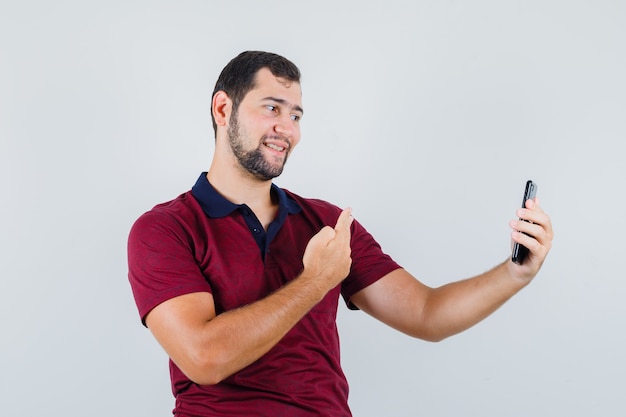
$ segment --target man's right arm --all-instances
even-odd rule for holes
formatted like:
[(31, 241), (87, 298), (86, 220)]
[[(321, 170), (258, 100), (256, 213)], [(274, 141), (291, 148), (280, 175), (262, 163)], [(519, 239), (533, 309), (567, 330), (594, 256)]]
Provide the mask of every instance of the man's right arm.
[(324, 228), (309, 241), (303, 259), (304, 268), (300, 276), (265, 298), (246, 306), (217, 315), (212, 294), (205, 292), (197, 292), (175, 297), (160, 304), (147, 314), (145, 321), (147, 326), (175, 364), (193, 381), (202, 385), (215, 384), (256, 361), (280, 341), (291, 328), (333, 288), (337, 286), (348, 275), (351, 264), (350, 237), (351, 213), (349, 209), (342, 212), (334, 229), (328, 226)]

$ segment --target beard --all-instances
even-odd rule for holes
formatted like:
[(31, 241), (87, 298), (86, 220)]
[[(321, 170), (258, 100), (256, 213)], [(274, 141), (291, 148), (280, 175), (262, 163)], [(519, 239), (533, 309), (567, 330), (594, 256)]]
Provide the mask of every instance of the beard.
[(243, 136), (238, 121), (237, 112), (232, 112), (230, 119), (230, 125), (227, 132), (230, 147), (240, 166), (256, 178), (263, 181), (267, 181), (279, 176), (282, 172), (288, 156), (288, 149), (283, 160), (273, 164), (267, 160), (262, 151), (263, 144), (264, 140), (269, 138), (269, 136), (263, 136), (257, 148), (252, 150), (245, 150)]

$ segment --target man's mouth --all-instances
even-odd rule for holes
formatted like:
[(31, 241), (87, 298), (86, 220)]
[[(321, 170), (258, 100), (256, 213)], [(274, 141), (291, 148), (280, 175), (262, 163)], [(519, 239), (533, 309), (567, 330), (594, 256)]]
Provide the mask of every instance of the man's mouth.
[(264, 143), (265, 146), (269, 147), (269, 148), (279, 152), (282, 152), (286, 150), (286, 148), (273, 143)]
[(263, 138), (262, 143), (265, 146), (276, 152), (285, 153), (289, 152), (290, 146), (289, 140), (284, 138), (276, 137), (268, 137)]

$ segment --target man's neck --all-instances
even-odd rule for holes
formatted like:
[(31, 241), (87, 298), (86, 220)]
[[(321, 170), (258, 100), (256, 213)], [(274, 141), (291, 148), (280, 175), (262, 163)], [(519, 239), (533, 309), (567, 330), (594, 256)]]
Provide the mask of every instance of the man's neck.
[(207, 174), (207, 178), (215, 190), (228, 200), (235, 204), (246, 204), (253, 211), (263, 227), (267, 230), (270, 223), (274, 220), (278, 207), (278, 201), (272, 201), (271, 188), (272, 180), (264, 181), (252, 178), (242, 178), (241, 176), (224, 174), (220, 173), (212, 167)]
[(207, 178), (210, 183), (220, 194), (233, 203), (238, 204), (245, 204), (254, 210), (265, 210), (275, 205), (271, 196), (272, 180), (263, 181), (248, 175), (230, 170), (227, 172), (223, 172), (212, 166), (207, 174)]

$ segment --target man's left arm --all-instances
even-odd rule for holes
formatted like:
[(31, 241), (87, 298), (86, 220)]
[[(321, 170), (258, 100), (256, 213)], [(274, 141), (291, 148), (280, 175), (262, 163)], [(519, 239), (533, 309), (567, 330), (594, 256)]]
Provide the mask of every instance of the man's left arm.
[(487, 317), (525, 286), (536, 276), (551, 247), (553, 232), (549, 216), (541, 209), (538, 200), (529, 200), (526, 204), (526, 208), (519, 209), (517, 213), (519, 218), (527, 221), (514, 220), (510, 222), (512, 240), (529, 248), (529, 254), (522, 265), (515, 264), (509, 259), (492, 269), (475, 277), (451, 283), (435, 288), (428, 287), (403, 269), (397, 269), (354, 295), (351, 300), (357, 307), (390, 326), (411, 336), (431, 341), (438, 341), (467, 329)]

